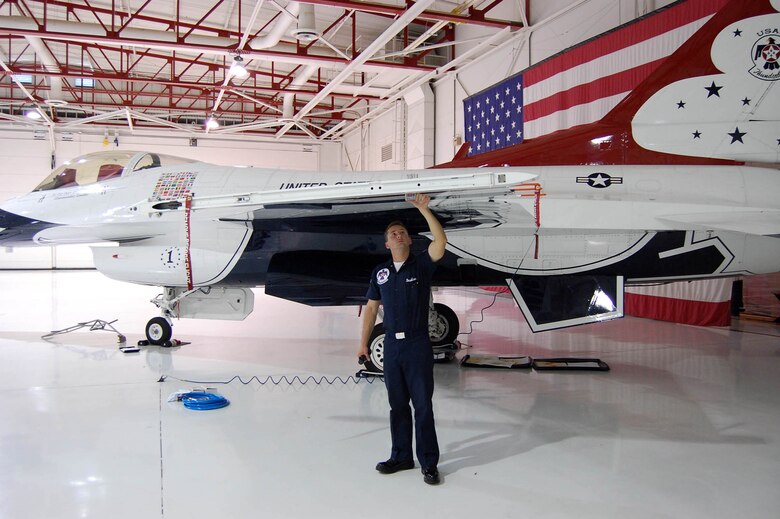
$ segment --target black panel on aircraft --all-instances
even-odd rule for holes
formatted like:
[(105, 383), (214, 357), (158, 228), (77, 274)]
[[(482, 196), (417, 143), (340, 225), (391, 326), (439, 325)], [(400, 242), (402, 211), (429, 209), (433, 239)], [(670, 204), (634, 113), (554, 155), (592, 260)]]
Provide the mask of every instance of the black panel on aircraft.
[(566, 275), (558, 276), (523, 277), (510, 280), (510, 289), (533, 331), (560, 328), (622, 316), (622, 278), (613, 276), (589, 275)]

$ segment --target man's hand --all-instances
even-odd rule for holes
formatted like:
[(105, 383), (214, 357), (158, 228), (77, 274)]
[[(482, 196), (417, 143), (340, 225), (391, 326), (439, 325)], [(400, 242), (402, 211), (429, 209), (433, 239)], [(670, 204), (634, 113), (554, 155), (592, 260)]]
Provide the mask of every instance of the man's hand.
[(414, 198), (414, 199), (409, 201), (413, 206), (420, 210), (427, 208), (430, 202), (430, 198), (428, 195), (421, 193), (417, 193)]
[(418, 209), (428, 224), (430, 232), (433, 236), (433, 240), (429, 246), (428, 251), (431, 258), (434, 262), (439, 261), (444, 255), (447, 242), (447, 237), (441, 225), (429, 207), (430, 198), (427, 194), (417, 193), (413, 200), (408, 200), (412, 205)]
[(363, 314), (362, 332), (361, 335), (360, 345), (357, 351), (357, 357), (365, 356), (366, 359), (370, 358), (368, 345), (370, 336), (375, 324), (379, 309), (380, 304), (380, 300), (371, 300), (369, 299), (366, 304), (365, 310)]
[(367, 345), (363, 343), (359, 348), (357, 352), (357, 356), (359, 360), (362, 357), (366, 358), (364, 359), (369, 359), (369, 350)]

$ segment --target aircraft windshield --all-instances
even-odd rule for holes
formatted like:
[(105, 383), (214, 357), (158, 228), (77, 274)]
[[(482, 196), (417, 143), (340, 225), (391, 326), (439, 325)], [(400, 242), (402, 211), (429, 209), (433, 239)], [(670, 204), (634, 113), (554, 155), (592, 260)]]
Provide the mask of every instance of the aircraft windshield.
[(113, 151), (94, 153), (81, 156), (69, 161), (52, 171), (46, 179), (33, 190), (36, 191), (43, 191), (75, 186), (82, 186), (118, 177), (128, 172), (132, 172), (159, 167), (193, 162), (187, 159), (154, 153), (115, 150)]

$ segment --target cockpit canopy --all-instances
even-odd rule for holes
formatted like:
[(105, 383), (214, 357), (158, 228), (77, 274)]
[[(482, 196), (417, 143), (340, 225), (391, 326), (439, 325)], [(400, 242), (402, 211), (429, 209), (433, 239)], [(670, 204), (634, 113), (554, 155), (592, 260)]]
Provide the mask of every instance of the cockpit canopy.
[(87, 154), (68, 161), (51, 172), (49, 176), (33, 190), (36, 191), (44, 191), (75, 186), (81, 186), (99, 182), (137, 171), (165, 166), (175, 165), (193, 162), (193, 160), (161, 154), (133, 151), (114, 150), (110, 151)]

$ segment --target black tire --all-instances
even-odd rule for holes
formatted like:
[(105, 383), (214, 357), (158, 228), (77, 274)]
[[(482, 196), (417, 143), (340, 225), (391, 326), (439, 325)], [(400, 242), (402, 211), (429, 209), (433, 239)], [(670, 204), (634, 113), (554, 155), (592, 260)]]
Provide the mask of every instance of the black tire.
[(149, 320), (146, 326), (145, 333), (150, 344), (155, 345), (161, 345), (169, 341), (172, 336), (172, 327), (168, 320), (162, 317), (156, 317)]
[(459, 332), (459, 323), (458, 318), (454, 311), (446, 305), (439, 303), (434, 303), (434, 308), (437, 315), (434, 326), (429, 326), (429, 334), (431, 343), (434, 348), (441, 346), (453, 344), (455, 341)]
[(364, 365), (366, 370), (377, 372), (383, 372), (384, 348), (384, 344), (385, 330), (383, 324), (381, 323), (375, 325), (371, 333), (368, 341), (369, 357)]

